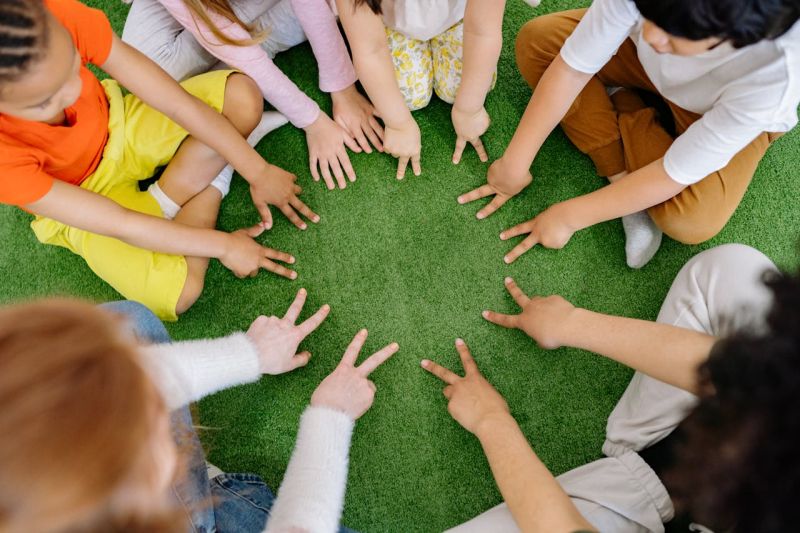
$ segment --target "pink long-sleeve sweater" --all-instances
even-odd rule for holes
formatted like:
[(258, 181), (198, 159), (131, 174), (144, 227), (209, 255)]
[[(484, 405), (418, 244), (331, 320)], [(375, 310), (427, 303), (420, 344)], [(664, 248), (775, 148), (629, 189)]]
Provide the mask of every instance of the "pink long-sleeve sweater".
[[(316, 120), (320, 111), (319, 106), (296, 86), (272, 61), (268, 55), (259, 45), (239, 46), (221, 43), (201, 20), (196, 20), (182, 0), (158, 0), (186, 30), (191, 32), (202, 46), (221, 61), (245, 73), (257, 83), (265, 99), (279, 111), (285, 115), (295, 127), (304, 128)], [(356, 75), (331, 7), (325, 0), (291, 0), (291, 5), (310, 43), (318, 63), (320, 89), (325, 92), (337, 92), (356, 82)], [(247, 31), (219, 14), (209, 11), (208, 15), (217, 28), (234, 40), (245, 40), (251, 38)]]

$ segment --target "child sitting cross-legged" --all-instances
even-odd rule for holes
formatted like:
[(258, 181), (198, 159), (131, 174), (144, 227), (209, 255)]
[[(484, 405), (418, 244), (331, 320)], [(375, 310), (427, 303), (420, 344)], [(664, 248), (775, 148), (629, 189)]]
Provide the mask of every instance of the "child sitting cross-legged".
[[(255, 275), (261, 267), (294, 280), (297, 274), (273, 261), (295, 263), (291, 255), (261, 246), (253, 239), (273, 224), (269, 204), (277, 207), (301, 229), (307, 228), (298, 213), (316, 222), (319, 218), (297, 196), (301, 191), (295, 176), (264, 161), (244, 139), (254, 144), (266, 131), (254, 128), (262, 121), (262, 98), (255, 84), (245, 76), (228, 71), (218, 71), (194, 77), (179, 85), (155, 64), (115, 36), (105, 15), (74, 0), (0, 0), (0, 155), (0, 202), (22, 207), (37, 216), (31, 225), (39, 242), (62, 246), (83, 257), (92, 270), (127, 298), (145, 304), (163, 319), (174, 320), (197, 300), (202, 290), (209, 258), (217, 258), (238, 277)], [(227, 161), (249, 182), (251, 195), (262, 219), (260, 225), (228, 234), (214, 230), (219, 207), (233, 176)], [(139, 183), (166, 165), (163, 176), (146, 191), (140, 191)], [(90, 62), (117, 79), (100, 82), (87, 67)], [(123, 97), (120, 84), (132, 93)]]

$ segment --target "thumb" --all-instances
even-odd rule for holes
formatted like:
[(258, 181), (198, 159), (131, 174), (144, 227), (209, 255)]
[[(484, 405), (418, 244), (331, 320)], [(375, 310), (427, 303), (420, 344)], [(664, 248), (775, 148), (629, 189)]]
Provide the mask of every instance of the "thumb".
[(302, 367), (307, 365), (311, 357), (311, 352), (305, 351), (295, 355), (292, 359), (292, 370)]
[(265, 229), (263, 225), (260, 223), (253, 226), (242, 229), (249, 237), (253, 238), (257, 237), (263, 233)]
[(257, 207), (263, 223), (263, 229), (269, 230), (272, 229), (273, 224), (273, 220), (271, 212), (269, 207), (267, 204), (263, 204)]

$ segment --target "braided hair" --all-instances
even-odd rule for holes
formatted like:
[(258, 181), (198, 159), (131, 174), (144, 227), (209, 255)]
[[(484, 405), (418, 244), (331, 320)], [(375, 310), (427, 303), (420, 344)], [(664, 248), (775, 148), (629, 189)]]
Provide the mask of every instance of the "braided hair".
[(48, 38), (46, 10), (42, 0), (0, 0), (0, 82), (15, 81), (29, 69), (31, 65), (37, 61), (46, 48)]

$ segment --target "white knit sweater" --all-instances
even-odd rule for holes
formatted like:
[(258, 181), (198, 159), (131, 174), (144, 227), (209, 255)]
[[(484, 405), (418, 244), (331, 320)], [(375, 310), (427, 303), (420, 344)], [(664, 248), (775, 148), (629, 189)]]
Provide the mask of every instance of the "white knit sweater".
[[(296, 445), (268, 521), (266, 532), (324, 533), (337, 531), (343, 506), (347, 477), (349, 449), (354, 422), (346, 413), (327, 408), (309, 406), (302, 415)], [(142, 349), (144, 365), (161, 391), (169, 408), (174, 409), (226, 388), (258, 380), (261, 376), (257, 351), (244, 333), (237, 333), (224, 338), (181, 342), (148, 346)]]

